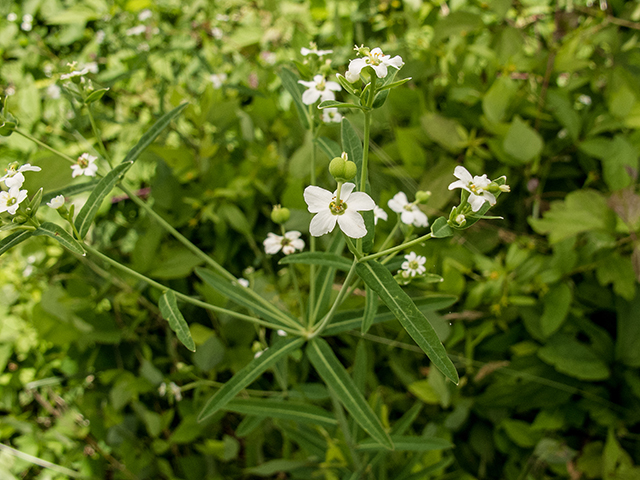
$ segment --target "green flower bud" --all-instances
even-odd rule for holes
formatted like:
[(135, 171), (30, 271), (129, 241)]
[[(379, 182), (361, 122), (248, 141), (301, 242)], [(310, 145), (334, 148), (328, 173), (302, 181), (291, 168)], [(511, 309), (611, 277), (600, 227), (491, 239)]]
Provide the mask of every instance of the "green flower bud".
[(357, 167), (355, 163), (351, 161), (347, 161), (346, 163), (345, 161), (344, 172), (344, 180), (347, 181), (352, 179), (356, 176), (357, 172)]
[(345, 169), (345, 165), (346, 163), (344, 159), (340, 157), (336, 157), (331, 160), (329, 167), (329, 171), (332, 176), (337, 180), (344, 177)]
[(27, 221), (27, 216), (19, 213), (15, 215), (12, 220), (13, 223), (19, 224), (23, 223)]
[(355, 163), (348, 160), (348, 156), (346, 152), (343, 152), (341, 157), (336, 157), (331, 161), (329, 166), (329, 170), (331, 174), (337, 182), (345, 182), (352, 179), (357, 173), (357, 167)]
[(429, 199), (431, 196), (431, 192), (429, 191), (418, 191), (415, 196), (416, 200), (417, 203), (422, 204), (426, 204)]
[(279, 205), (273, 207), (271, 215), (271, 219), (274, 223), (279, 224), (284, 224), (289, 220), (290, 216), (290, 211), (288, 208), (284, 208)]

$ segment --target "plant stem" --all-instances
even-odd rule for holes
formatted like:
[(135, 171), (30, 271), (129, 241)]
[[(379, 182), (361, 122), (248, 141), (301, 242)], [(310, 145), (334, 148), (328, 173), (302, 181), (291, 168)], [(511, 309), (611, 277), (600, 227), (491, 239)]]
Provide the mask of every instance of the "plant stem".
[(423, 242), (431, 238), (431, 233), (421, 236), (413, 240), (388, 249), (381, 251), (377, 253), (365, 256), (359, 259), (360, 262), (371, 260), (390, 254), (394, 253), (409, 247)]
[(393, 237), (397, 231), (400, 227), (401, 222), (400, 215), (398, 215), (397, 221), (391, 232), (390, 232), (388, 236), (383, 243), (380, 248), (380, 251), (383, 251), (387, 245), (393, 238)]
[(111, 168), (113, 168), (113, 164), (111, 159), (107, 152), (101, 137), (101, 134), (96, 123), (93, 115), (91, 109), (91, 105), (88, 103), (87, 108), (88, 114), (94, 135), (97, 140), (103, 157), (108, 163)]
[[(260, 324), (273, 329), (281, 329), (293, 334), (299, 335), (302, 331), (294, 324), (295, 328), (278, 325), (270, 323), (258, 318), (246, 315), (198, 300), (176, 291), (174, 291), (176, 298), (186, 302), (217, 313), (226, 314), (230, 316), (251, 322)], [(171, 289), (118, 262), (103, 254), (94, 248), (85, 243), (83, 247), (94, 255), (116, 268), (164, 292)]]
[[(305, 324), (305, 312), (304, 303), (299, 286), (295, 272), (295, 268), (294, 264), (290, 264), (288, 269), (290, 277), (291, 278), (295, 293), (297, 297), (300, 308), (300, 312), (303, 325)], [(283, 238), (286, 232), (284, 227), (281, 223), (281, 231)]]
[(358, 472), (362, 467), (362, 463), (356, 450), (354, 442), (349, 430), (348, 422), (337, 395), (329, 384), (328, 388), (331, 398), (333, 407), (341, 430), (343, 434), (346, 445), (347, 444), (355, 468)]
[(366, 193), (366, 187), (368, 176), (368, 159), (369, 149), (370, 135), (371, 115), (371, 111), (364, 111), (364, 127), (363, 150), (363, 155), (361, 169), (361, 176), (360, 181), (359, 190)]
[[(310, 168), (310, 185), (316, 185), (316, 148), (317, 146), (315, 122), (311, 104), (309, 107), (310, 119), (311, 124), (310, 129), (312, 140), (311, 165)], [(309, 274), (309, 316), (307, 322), (307, 326), (310, 327), (317, 319), (313, 318), (314, 312), (316, 289), (316, 270), (315, 265), (310, 265)], [(309, 242), (310, 248), (310, 252), (316, 252), (316, 238), (310, 234)]]
[(51, 152), (68, 161), (72, 164), (77, 164), (76, 160), (73, 159), (67, 155), (59, 151), (40, 141), (34, 137), (16, 128), (14, 132), (28, 139)]
[(337, 309), (343, 301), (345, 297), (352, 279), (355, 274), (355, 268), (358, 262), (356, 258), (354, 261), (346, 277), (339, 293), (330, 310), (318, 325), (313, 328), (307, 339), (310, 340), (321, 333), (331, 320)]

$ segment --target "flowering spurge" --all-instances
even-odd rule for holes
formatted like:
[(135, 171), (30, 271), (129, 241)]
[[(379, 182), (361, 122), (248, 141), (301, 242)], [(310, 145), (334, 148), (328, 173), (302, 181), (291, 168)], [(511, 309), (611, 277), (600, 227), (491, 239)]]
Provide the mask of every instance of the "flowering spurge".
[(491, 190), (506, 192), (510, 191), (509, 185), (498, 185), (488, 179), (487, 175), (477, 176), (472, 176), (463, 166), (457, 166), (454, 171), (454, 176), (459, 179), (449, 185), (448, 189), (452, 190), (457, 188), (461, 188), (469, 192), (469, 196), (468, 201), (473, 212), (478, 212), (486, 200), (492, 206), (496, 204), (496, 199)]
[(403, 192), (398, 192), (388, 203), (389, 208), (400, 215), (402, 223), (415, 226), (416, 227), (427, 227), (429, 224), (427, 216), (421, 211), (417, 205), (418, 202), (409, 203), (406, 194)]
[(376, 205), (373, 210), (374, 216), (374, 224), (377, 225), (379, 219), (380, 220), (386, 221), (388, 219), (388, 215), (386, 211), (377, 205)]
[(344, 183), (341, 188), (333, 193), (317, 186), (308, 186), (304, 192), (304, 199), (308, 206), (308, 211), (316, 214), (311, 221), (309, 230), (312, 236), (319, 237), (334, 230), (336, 222), (342, 231), (351, 238), (363, 238), (367, 232), (363, 218), (359, 211), (368, 211), (374, 209), (375, 203), (368, 194), (361, 192), (353, 192), (356, 184), (350, 183)]
[(380, 48), (375, 48), (371, 50), (364, 46), (358, 47), (356, 45), (355, 49), (362, 57), (351, 60), (349, 64), (348, 70), (345, 74), (345, 77), (351, 84), (359, 80), (362, 69), (366, 67), (370, 67), (375, 71), (377, 78), (386, 78), (388, 71), (388, 67), (399, 69), (405, 64), (400, 56), (392, 57), (388, 55), (384, 55)]
[(98, 168), (96, 163), (97, 157), (90, 155), (87, 153), (83, 153), (78, 159), (76, 164), (71, 166), (72, 171), (72, 177), (74, 178), (81, 175), (90, 176), (95, 176), (97, 172)]
[(322, 121), (325, 123), (340, 123), (342, 119), (342, 114), (340, 114), (337, 108), (325, 108), (322, 112)]
[(50, 200), (50, 202), (47, 202), (46, 205), (53, 209), (57, 209), (63, 206), (65, 202), (65, 197), (62, 195), (58, 195)]
[(302, 102), (307, 105), (312, 105), (320, 99), (322, 101), (331, 100), (335, 100), (335, 96), (334, 91), (341, 91), (341, 86), (336, 82), (330, 81), (326, 81), (324, 75), (315, 75), (312, 81), (306, 81), (300, 80), (297, 82), (308, 88), (302, 95)]
[(26, 199), (28, 194), (27, 190), (20, 190), (20, 186), (13, 186), (8, 191), (0, 191), (0, 213), (7, 212), (12, 215), (15, 215), (19, 207), (20, 203)]
[(25, 180), (23, 172), (30, 171), (34, 171), (36, 172), (41, 170), (41, 168), (36, 166), (32, 166), (28, 163), (18, 167), (18, 163), (13, 161), (8, 167), (4, 176), (0, 177), (0, 182), (4, 181), (6, 187), (10, 189), (15, 186), (20, 187), (22, 186)]
[(401, 270), (397, 271), (405, 278), (414, 277), (417, 275), (421, 275), (426, 272), (426, 268), (424, 265), (426, 262), (426, 257), (418, 255), (414, 252), (411, 252), (403, 257), (407, 260), (401, 264)]
[(268, 233), (267, 238), (263, 241), (263, 245), (267, 254), (272, 255), (276, 254), (281, 250), (286, 255), (293, 254), (296, 250), (300, 251), (304, 249), (305, 243), (301, 238), (300, 240), (301, 233), (298, 231), (290, 231), (281, 236), (272, 233)]

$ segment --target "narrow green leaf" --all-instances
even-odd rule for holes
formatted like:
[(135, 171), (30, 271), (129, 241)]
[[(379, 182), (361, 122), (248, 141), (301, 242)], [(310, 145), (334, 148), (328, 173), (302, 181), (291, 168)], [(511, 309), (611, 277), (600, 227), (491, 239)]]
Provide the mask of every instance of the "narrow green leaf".
[(314, 338), (309, 344), (306, 351), (309, 360), (325, 383), (333, 390), (340, 401), (362, 428), (368, 433), (380, 444), (391, 450), (395, 447), (389, 436), (385, 431), (380, 421), (357, 388), (353, 381), (331, 349), (328, 343), (321, 338)]
[(1, 255), (11, 248), (15, 246), (34, 235), (34, 231), (23, 230), (11, 234), (4, 238), (0, 240), (0, 255)]
[(331, 159), (341, 156), (342, 151), (338, 143), (332, 140), (325, 137), (320, 137), (317, 139), (317, 143), (320, 147), (327, 155)]
[(256, 399), (235, 399), (226, 404), (223, 408), (225, 410), (243, 414), (274, 418), (331, 427), (337, 425), (337, 421), (331, 413), (319, 407), (308, 404), (294, 403), (274, 400)]
[(346, 103), (333, 100), (325, 100), (319, 104), (318, 109), (331, 108), (349, 108), (358, 109), (362, 110), (364, 108), (355, 104), (350, 103)]
[(431, 227), (431, 236), (434, 238), (444, 238), (452, 236), (454, 232), (452, 228), (448, 224), (446, 217), (440, 217), (435, 220)]
[(86, 98), (85, 102), (87, 105), (97, 101), (101, 99), (106, 93), (109, 89), (110, 88), (107, 88), (103, 89), (97, 90), (93, 92)]
[[(323, 335), (326, 336), (336, 335), (351, 330), (360, 329), (364, 313), (364, 309), (357, 309), (340, 312), (336, 314), (331, 325), (324, 330)], [(436, 294), (413, 301), (421, 312), (428, 312), (446, 308), (454, 304), (458, 299), (455, 295)], [(384, 306), (379, 307), (378, 313), (374, 318), (373, 324), (381, 323), (393, 320), (396, 318), (394, 314)]]
[(278, 426), (283, 433), (292, 441), (299, 445), (311, 455), (320, 458), (325, 458), (328, 449), (327, 440), (322, 435), (318, 435), (318, 431), (310, 426), (305, 424), (298, 424), (294, 427), (288, 422), (281, 422)]
[[(451, 443), (445, 439), (433, 437), (420, 437), (401, 435), (392, 435), (391, 439), (395, 447), (395, 451), (426, 451), (447, 449), (454, 447)], [(361, 451), (373, 451), (382, 450), (386, 448), (385, 446), (375, 442), (373, 439), (367, 439), (360, 443), (356, 448)]]
[(309, 264), (326, 266), (345, 271), (349, 271), (353, 262), (338, 255), (332, 254), (328, 252), (304, 252), (302, 253), (289, 255), (282, 258), (279, 262), (279, 264)]
[(238, 438), (242, 438), (247, 436), (262, 424), (266, 417), (259, 416), (247, 415), (238, 425), (235, 430), (235, 434)]
[(91, 190), (99, 183), (100, 179), (96, 178), (89, 181), (77, 184), (71, 185), (67, 187), (44, 194), (41, 200), (41, 205), (49, 202), (55, 197), (59, 195), (63, 195), (65, 197), (69, 197), (76, 194)]
[(159, 308), (164, 319), (168, 322), (171, 329), (175, 332), (178, 339), (186, 348), (193, 352), (196, 350), (195, 344), (190, 332), (189, 327), (186, 321), (179, 310), (174, 292), (171, 289), (162, 294), (159, 300)]
[(282, 326), (287, 326), (286, 320), (282, 318), (288, 318), (295, 321), (294, 317), (288, 315), (284, 312), (273, 310), (259, 303), (247, 292), (245, 288), (239, 285), (233, 285), (212, 271), (202, 268), (196, 268), (195, 272), (203, 281), (239, 305), (249, 309), (265, 320), (275, 323)]
[(264, 372), (278, 361), (300, 347), (304, 343), (304, 339), (300, 338), (292, 339), (284, 338), (266, 350), (258, 357), (253, 359), (250, 363), (237, 373), (214, 394), (206, 403), (199, 415), (198, 422), (201, 422), (223, 408), (240, 392), (247, 387)]
[[(320, 317), (326, 313), (330, 307), (330, 303), (333, 285), (336, 273), (336, 269), (331, 267), (321, 266), (316, 275), (316, 291), (317, 295), (314, 302), (315, 306), (316, 318)], [(344, 236), (340, 234), (334, 234), (333, 238), (327, 252), (335, 255), (340, 256), (344, 250), (345, 242)]]
[(379, 88), (378, 87), (378, 91), (384, 91), (385, 89), (389, 89), (397, 87), (402, 85), (406, 83), (411, 80), (411, 77), (408, 77), (401, 80), (395, 82), (389, 83)]
[(348, 154), (348, 160), (352, 161), (356, 164), (358, 171), (356, 178), (356, 184), (360, 190), (359, 186), (361, 174), (363, 155), (363, 151), (362, 142), (348, 119), (343, 118), (341, 124), (341, 139), (343, 150)]
[(378, 293), (381, 299), (395, 315), (408, 333), (427, 355), (436, 367), (442, 371), (450, 380), (457, 384), (459, 379), (456, 369), (447, 354), (435, 331), (426, 318), (418, 309), (411, 299), (397, 283), (388, 269), (375, 260), (356, 264), (356, 271), (365, 283)]
[(159, 119), (156, 122), (140, 139), (136, 145), (131, 149), (121, 163), (122, 164), (129, 162), (134, 163), (139, 156), (160, 134), (170, 123), (174, 119), (181, 113), (183, 109), (187, 107), (188, 102), (185, 102), (164, 115)]
[(366, 300), (362, 322), (361, 331), (362, 335), (363, 334), (367, 333), (373, 323), (377, 313), (378, 307), (378, 297), (377, 293), (368, 286), (365, 286)]
[[(272, 477), (282, 472), (289, 472), (310, 465), (309, 461), (282, 459), (277, 459), (268, 461), (256, 466), (244, 469), (243, 472), (248, 475), (263, 477)], [(278, 476), (277, 478), (282, 478)]]
[(58, 241), (61, 245), (74, 253), (81, 255), (85, 255), (85, 251), (81, 244), (76, 240), (65, 230), (60, 226), (51, 222), (44, 222), (32, 233), (37, 236), (42, 235), (48, 236)]
[(85, 237), (89, 229), (102, 202), (130, 167), (134, 163), (130, 161), (126, 163), (122, 163), (117, 166), (101, 179), (90, 195), (87, 201), (78, 214), (75, 220), (75, 226), (81, 238)]
[(304, 89), (298, 82), (299, 78), (291, 71), (283, 67), (279, 75), (283, 85), (293, 98), (294, 104), (298, 112), (302, 124), (305, 129), (310, 129), (312, 119), (309, 113), (308, 106), (302, 103), (302, 96)]

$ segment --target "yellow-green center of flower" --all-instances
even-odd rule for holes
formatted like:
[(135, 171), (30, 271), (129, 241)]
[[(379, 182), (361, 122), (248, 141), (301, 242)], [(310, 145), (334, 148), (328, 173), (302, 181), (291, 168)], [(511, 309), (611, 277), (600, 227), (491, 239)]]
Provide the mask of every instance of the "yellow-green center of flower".
[(334, 215), (340, 215), (344, 214), (347, 208), (347, 204), (343, 201), (342, 200), (338, 200), (336, 201), (332, 201), (329, 206), (330, 211)]
[(469, 186), (470, 191), (476, 195), (482, 195), (483, 191), (484, 191), (483, 188), (479, 187), (473, 183), (469, 183), (468, 188)]
[(407, 204), (403, 206), (404, 210), (411, 211), (413, 210), (413, 204)]
[(367, 62), (370, 65), (380, 65), (382, 62), (382, 58), (380, 58), (382, 55), (378, 53), (369, 53)]
[(17, 199), (13, 197), (10, 197), (6, 203), (7, 206), (11, 206), (15, 204), (17, 201)]
[(408, 266), (410, 270), (416, 270), (420, 267), (419, 263), (415, 260), (409, 262)]
[(88, 160), (87, 160), (83, 158), (79, 158), (77, 162), (77, 163), (82, 169), (87, 168), (89, 164)]
[(324, 91), (326, 87), (325, 79), (322, 79), (320, 82), (316, 83), (316, 90), (320, 91)]

